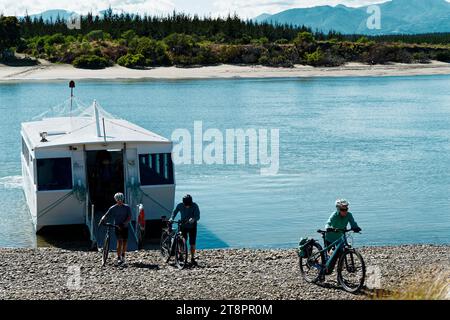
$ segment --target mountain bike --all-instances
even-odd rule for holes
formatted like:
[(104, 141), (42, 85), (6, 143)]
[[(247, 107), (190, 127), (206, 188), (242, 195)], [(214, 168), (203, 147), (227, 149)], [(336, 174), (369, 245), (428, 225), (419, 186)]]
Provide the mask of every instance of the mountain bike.
[[(175, 265), (180, 269), (184, 269), (187, 264), (188, 253), (186, 240), (183, 236), (182, 231), (183, 225), (187, 223), (181, 220), (173, 222), (163, 220), (166, 226), (163, 229), (160, 242), (160, 250), (163, 257), (166, 261), (167, 264), (172, 256), (176, 257), (175, 258)], [(177, 231), (173, 230), (172, 225), (173, 223), (177, 224)]]
[(103, 223), (103, 225), (107, 228), (106, 231), (105, 235), (104, 240), (102, 251), (102, 267), (105, 266), (108, 258), (109, 253), (110, 241), (111, 237), (110, 232), (111, 229), (117, 229), (118, 227), (117, 225), (109, 223)]
[[(337, 279), (340, 286), (346, 291), (352, 293), (358, 292), (364, 285), (366, 273), (365, 263), (361, 254), (348, 243), (347, 237), (347, 233), (354, 230), (350, 229), (337, 229), (331, 228), (326, 231), (320, 230), (316, 231), (321, 234), (323, 238), (325, 248), (323, 248), (318, 241), (311, 239), (304, 245), (301, 253), (299, 250), (299, 262), (301, 275), (308, 283), (324, 282), (326, 275), (331, 275), (337, 263)], [(325, 238), (326, 232), (343, 232), (342, 236), (334, 242), (327, 244)]]

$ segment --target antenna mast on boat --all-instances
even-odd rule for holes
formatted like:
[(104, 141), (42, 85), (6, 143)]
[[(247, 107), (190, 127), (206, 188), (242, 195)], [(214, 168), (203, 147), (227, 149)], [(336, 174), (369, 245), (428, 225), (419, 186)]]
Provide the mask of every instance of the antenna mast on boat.
[(74, 98), (73, 92), (75, 87), (75, 83), (72, 79), (69, 83), (69, 86), (71, 90), (70, 103), (70, 115), (72, 114), (73, 102), (73, 96)]
[(102, 118), (103, 128), (104, 143), (105, 147), (107, 145), (106, 138), (105, 122), (105, 120), (106, 119)]
[(95, 99), (93, 103), (94, 111), (94, 115), (96, 123), (96, 129), (98, 138), (99, 137), (101, 137), (100, 125), (99, 120), (99, 114), (97, 106), (97, 103)]

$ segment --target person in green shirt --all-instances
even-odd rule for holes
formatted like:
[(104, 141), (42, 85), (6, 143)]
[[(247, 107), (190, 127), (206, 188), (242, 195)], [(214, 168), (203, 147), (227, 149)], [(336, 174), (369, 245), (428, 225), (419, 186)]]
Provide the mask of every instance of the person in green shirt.
[(342, 236), (343, 232), (337, 232), (329, 229), (346, 229), (348, 224), (350, 223), (351, 229), (355, 232), (360, 232), (361, 228), (357, 224), (351, 212), (348, 211), (349, 203), (346, 199), (338, 199), (335, 203), (336, 207), (336, 211), (332, 213), (327, 222), (325, 227), (327, 231), (325, 238), (326, 243), (325, 244), (326, 246), (332, 243), (337, 240)]

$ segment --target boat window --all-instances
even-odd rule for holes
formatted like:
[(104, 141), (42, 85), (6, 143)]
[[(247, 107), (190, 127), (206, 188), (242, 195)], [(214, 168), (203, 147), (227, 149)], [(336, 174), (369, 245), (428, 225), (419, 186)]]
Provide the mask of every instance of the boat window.
[(173, 173), (173, 165), (170, 153), (164, 153), (160, 154), (143, 154), (139, 155), (139, 161), (140, 179), (141, 185), (151, 185), (170, 184), (174, 184)]
[(38, 187), (38, 191), (55, 190), (61, 190), (72, 189), (72, 179), (71, 158), (50, 158), (46, 159), (36, 159), (37, 169)]
[(30, 157), (29, 151), (27, 146), (23, 138), (22, 140), (22, 153), (26, 162), (27, 165), (29, 165)]

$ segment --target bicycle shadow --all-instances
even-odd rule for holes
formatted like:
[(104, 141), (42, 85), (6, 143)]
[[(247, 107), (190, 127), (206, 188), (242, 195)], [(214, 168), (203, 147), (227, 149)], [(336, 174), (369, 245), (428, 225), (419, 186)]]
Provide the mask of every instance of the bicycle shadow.
[(326, 289), (332, 289), (345, 291), (340, 285), (335, 282), (316, 282), (315, 284), (320, 287)]
[(136, 262), (131, 265), (136, 268), (140, 268), (150, 270), (158, 270), (160, 269), (159, 265), (155, 264), (146, 263), (140, 262)]
[[(187, 263), (185, 267), (182, 269), (185, 270), (200, 269), (204, 269), (208, 268), (208, 266), (203, 264), (204, 263), (200, 263), (196, 265), (192, 265), (191, 263)], [(168, 265), (173, 268), (176, 269), (178, 269), (178, 266), (174, 263), (176, 262), (169, 262)]]
[[(393, 293), (392, 292), (391, 290), (383, 289), (374, 289), (364, 286), (359, 292), (355, 293), (353, 293), (353, 295), (360, 296), (364, 296), (375, 299), (380, 298), (387, 296), (388, 296)], [(315, 284), (322, 288), (326, 289), (330, 289), (339, 290), (345, 292), (346, 292), (337, 282), (333, 282), (330, 281), (326, 282), (318, 282)]]

